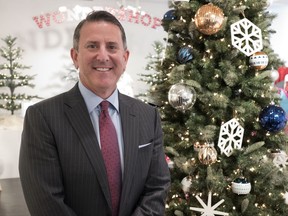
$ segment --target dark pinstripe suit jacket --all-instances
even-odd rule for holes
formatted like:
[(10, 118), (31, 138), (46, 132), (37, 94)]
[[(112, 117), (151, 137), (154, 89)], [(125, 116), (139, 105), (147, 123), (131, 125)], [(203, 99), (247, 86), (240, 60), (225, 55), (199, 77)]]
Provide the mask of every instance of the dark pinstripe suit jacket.
[[(21, 143), (19, 162), (19, 172), (25, 198), (30, 212), (32, 216), (105, 216), (111, 215), (111, 205), (107, 179), (104, 164), (99, 146), (84, 100), (81, 95), (77, 85), (70, 91), (43, 101), (28, 108), (25, 117)], [(170, 183), (170, 174), (164, 156), (162, 142), (162, 133), (159, 115), (155, 108), (142, 102), (119, 93), (119, 107), (123, 131), (124, 145), (124, 175), (119, 216), (146, 215), (164, 215), (164, 203)]]

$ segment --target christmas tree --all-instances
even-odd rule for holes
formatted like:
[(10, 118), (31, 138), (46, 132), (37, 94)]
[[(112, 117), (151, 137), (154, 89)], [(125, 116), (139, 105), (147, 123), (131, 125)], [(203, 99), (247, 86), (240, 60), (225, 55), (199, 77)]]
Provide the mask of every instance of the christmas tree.
[(265, 215), (279, 216), (288, 215), (287, 193), (288, 189), (288, 177), (287, 136), (284, 131), (287, 122), (285, 111), (279, 106), (280, 100), (279, 94), (273, 83), (276, 79), (274, 70), (283, 65), (282, 60), (274, 53), (270, 43), (270, 35), (276, 32), (271, 29), (271, 23), (276, 16), (267, 10), (268, 1), (248, 0), (202, 0), (178, 1), (174, 0), (170, 5), (170, 10), (163, 15), (162, 25), (167, 34), (162, 46), (158, 42), (154, 44), (155, 55), (149, 55), (148, 69), (156, 72), (143, 75), (143, 79), (151, 86), (143, 99), (158, 106), (162, 119), (164, 135), (164, 144), (168, 163), (171, 169), (172, 184), (168, 197), (166, 209), (166, 215), (225, 215), (246, 216)]
[[(19, 70), (29, 69), (31, 67), (22, 64), (18, 62), (22, 55), (23, 50), (19, 47), (16, 47), (16, 43), (17, 37), (7, 36), (6, 38), (2, 39), (6, 46), (0, 48), (0, 52), (1, 56), (6, 62), (0, 65), (0, 70), (5, 70), (7, 73), (0, 73), (0, 88), (6, 88), (4, 92), (0, 94), (0, 108), (10, 111), (12, 116), (16, 110), (21, 109), (21, 101), (26, 100), (30, 100), (33, 98), (40, 98), (37, 96), (31, 96), (24, 93), (15, 93), (16, 88), (21, 87), (27, 86), (33, 88), (34, 86), (31, 82), (35, 76), (23, 75)], [(8, 87), (8, 91), (5, 91), (7, 89)]]

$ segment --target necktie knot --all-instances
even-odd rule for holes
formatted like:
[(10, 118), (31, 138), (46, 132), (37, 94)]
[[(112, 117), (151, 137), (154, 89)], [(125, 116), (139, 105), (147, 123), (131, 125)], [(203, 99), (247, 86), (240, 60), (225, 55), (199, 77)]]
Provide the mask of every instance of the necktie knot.
[(103, 100), (100, 104), (102, 112), (103, 111), (108, 111), (109, 103), (110, 102)]
[(102, 101), (100, 104), (101, 110), (103, 113), (106, 118), (109, 114), (108, 109), (110, 103), (107, 101)]

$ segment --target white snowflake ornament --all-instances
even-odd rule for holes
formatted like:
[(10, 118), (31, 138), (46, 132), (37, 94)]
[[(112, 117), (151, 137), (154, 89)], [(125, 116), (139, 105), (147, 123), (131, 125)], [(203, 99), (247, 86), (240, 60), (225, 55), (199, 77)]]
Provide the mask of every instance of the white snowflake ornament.
[(218, 208), (224, 201), (224, 199), (221, 200), (212, 206), (212, 194), (213, 193), (209, 192), (208, 197), (208, 202), (206, 205), (203, 201), (199, 196), (195, 196), (196, 198), (203, 208), (191, 207), (190, 206), (190, 210), (194, 211), (201, 212), (201, 216), (212, 216), (219, 215), (228, 216), (229, 214), (225, 212), (217, 211), (216, 208)]
[(230, 27), (231, 31), (231, 35), (232, 45), (235, 47), (247, 56), (249, 56), (258, 51), (262, 50), (263, 46), (262, 33), (261, 29), (259, 28), (246, 18), (244, 18), (237, 22), (232, 24)]
[(281, 152), (275, 154), (273, 161), (274, 165), (280, 168), (286, 168), (286, 167), (288, 164), (288, 158), (287, 154), (283, 151), (279, 151)]
[(242, 142), (244, 134), (244, 129), (235, 118), (234, 118), (222, 125), (220, 129), (220, 133), (218, 141), (218, 146), (220, 149), (222, 155), (223, 153), (228, 157), (232, 155), (234, 149), (241, 149), (242, 145)]

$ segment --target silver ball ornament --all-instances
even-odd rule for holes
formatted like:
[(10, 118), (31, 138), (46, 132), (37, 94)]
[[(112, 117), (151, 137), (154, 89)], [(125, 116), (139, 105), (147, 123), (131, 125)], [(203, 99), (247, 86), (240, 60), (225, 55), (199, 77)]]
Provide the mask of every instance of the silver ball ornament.
[(168, 93), (168, 100), (171, 106), (176, 109), (182, 111), (184, 111), (190, 109), (194, 104), (196, 100), (196, 92), (194, 88), (186, 84), (180, 83), (176, 83), (178, 84), (174, 84), (170, 89)]
[(272, 70), (270, 76), (273, 82), (277, 81), (279, 78), (279, 72), (276, 70)]

